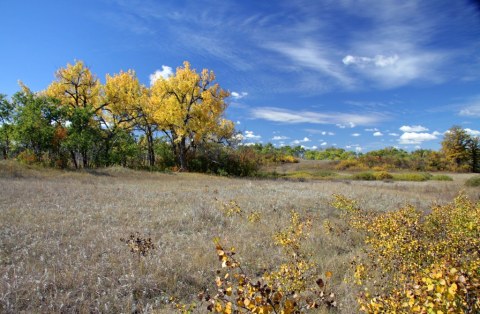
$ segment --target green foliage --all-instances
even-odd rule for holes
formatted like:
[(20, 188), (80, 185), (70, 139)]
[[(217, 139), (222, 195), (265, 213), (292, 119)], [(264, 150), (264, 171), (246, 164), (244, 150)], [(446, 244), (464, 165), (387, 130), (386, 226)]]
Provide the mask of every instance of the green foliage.
[(433, 175), (431, 178), (431, 180), (440, 181), (453, 181), (453, 178), (447, 175), (444, 175), (440, 174), (438, 175)]
[(357, 173), (353, 175), (352, 174), (352, 179), (357, 180), (366, 180), (368, 181), (377, 180), (377, 178), (374, 173), (370, 172), (360, 172), (362, 173)]
[(346, 151), (345, 149), (333, 147), (332, 147), (321, 150), (309, 150), (305, 152), (305, 159), (310, 160), (347, 160), (355, 158), (357, 156), (354, 152), (350, 151)]
[(198, 149), (196, 156), (189, 161), (190, 168), (192, 171), (205, 172), (209, 172), (221, 175), (242, 176), (252, 176), (257, 173), (260, 163), (258, 154), (250, 147), (240, 147), (236, 149), (220, 145), (210, 144), (209, 145), (205, 145)]
[(467, 180), (466, 179), (465, 185), (469, 187), (479, 187), (480, 185), (480, 176), (475, 176), (473, 177), (472, 177)]
[(419, 182), (426, 181), (432, 179), (432, 175), (428, 173), (398, 173), (393, 175), (393, 179), (399, 181), (414, 181)]

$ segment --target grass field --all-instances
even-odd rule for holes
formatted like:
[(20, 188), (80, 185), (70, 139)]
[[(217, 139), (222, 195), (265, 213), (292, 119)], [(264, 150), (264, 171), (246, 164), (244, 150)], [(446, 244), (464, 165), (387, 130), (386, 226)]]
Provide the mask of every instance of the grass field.
[[(340, 193), (358, 200), (362, 207), (383, 211), (400, 207), (408, 203), (426, 210), (434, 203), (445, 203), (450, 201), (463, 189), (476, 201), (480, 197), (479, 188), (465, 187), (464, 183), (471, 175), (449, 174), (454, 181), (398, 182), (335, 180), (297, 182), (293, 181), (238, 179), (187, 173), (153, 173), (114, 168), (80, 172), (74, 172), (28, 168), (12, 162), (0, 162), (0, 312), (8, 313), (55, 312), (147, 312), (170, 313), (173, 309), (167, 303), (171, 295), (185, 302), (193, 301), (197, 293), (205, 289), (214, 289), (215, 270), (220, 268), (212, 239), (218, 237), (228, 246), (235, 246), (242, 264), (254, 275), (270, 269), (280, 261), (279, 249), (272, 244), (271, 235), (288, 221), (290, 209), (296, 208), (300, 213), (313, 217), (314, 226), (307, 244), (320, 273), (333, 271), (332, 288), (337, 295), (340, 313), (356, 313), (355, 288), (344, 280), (351, 279), (350, 260), (361, 251), (362, 244), (354, 239), (334, 238), (325, 234), (321, 224), (327, 218), (333, 221), (340, 219), (338, 214), (329, 204), (332, 193)], [(121, 240), (136, 232), (152, 239), (155, 249), (146, 257), (135, 256)], [(258, 211), (261, 218), (258, 223), (249, 223), (239, 217), (226, 217), (218, 208), (234, 199), (244, 211)]]

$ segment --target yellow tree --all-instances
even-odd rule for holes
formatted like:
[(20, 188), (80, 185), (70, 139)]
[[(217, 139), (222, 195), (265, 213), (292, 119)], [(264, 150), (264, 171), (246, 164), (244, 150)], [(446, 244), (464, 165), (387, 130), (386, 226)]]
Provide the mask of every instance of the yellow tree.
[(234, 128), (233, 122), (223, 118), (227, 105), (224, 99), (229, 96), (229, 92), (221, 88), (215, 81), (215, 76), (213, 72), (206, 69), (199, 73), (192, 69), (189, 62), (184, 62), (183, 66), (176, 69), (175, 75), (157, 80), (151, 88), (150, 104), (153, 111), (153, 116), (159, 127), (167, 136), (171, 142), (173, 151), (177, 158), (181, 170), (187, 170), (187, 154), (201, 143), (211, 141), (221, 141), (232, 136)]
[(61, 68), (55, 72), (55, 76), (56, 80), (47, 88), (46, 94), (59, 100), (62, 105), (72, 108), (82, 108), (92, 107), (96, 112), (102, 109), (104, 105), (99, 101), (101, 100), (100, 95), (101, 85), (98, 79), (82, 61), (77, 61), (74, 65), (68, 64), (65, 68)]
[(148, 161), (150, 166), (154, 166), (155, 161), (154, 144), (154, 134), (157, 130), (157, 126), (153, 119), (149, 104), (148, 89), (143, 85), (141, 85), (134, 71), (130, 70), (126, 72), (121, 72), (112, 76), (106, 75), (106, 83), (104, 89), (106, 107), (104, 110), (109, 114), (105, 114), (108, 126), (121, 126), (124, 128), (136, 128), (144, 133), (147, 141)]
[(454, 126), (445, 133), (444, 138), (441, 144), (442, 146), (442, 151), (445, 155), (445, 157), (451, 166), (452, 170), (457, 171), (467, 171), (469, 167), (470, 155), (468, 150), (471, 139), (470, 135), (463, 129), (458, 126)]

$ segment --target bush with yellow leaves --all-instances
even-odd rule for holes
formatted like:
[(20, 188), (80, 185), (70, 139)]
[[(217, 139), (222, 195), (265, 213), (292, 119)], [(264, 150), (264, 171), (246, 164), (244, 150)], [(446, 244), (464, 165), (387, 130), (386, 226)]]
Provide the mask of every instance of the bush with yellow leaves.
[[(206, 302), (207, 310), (211, 312), (228, 314), (235, 313), (271, 313), (284, 314), (303, 313), (323, 307), (336, 307), (335, 295), (328, 290), (328, 280), (332, 277), (332, 272), (326, 272), (324, 278), (319, 278), (314, 264), (310, 259), (310, 255), (303, 251), (303, 242), (307, 237), (312, 226), (311, 218), (302, 219), (298, 213), (292, 210), (289, 226), (273, 235), (273, 243), (280, 247), (285, 257), (283, 262), (271, 271), (266, 271), (262, 276), (251, 276), (236, 256), (235, 248), (225, 249), (219, 239), (215, 239), (216, 251), (223, 270), (217, 271), (218, 275), (215, 280), (216, 290), (214, 296), (203, 292), (199, 296), (200, 302)], [(189, 313), (201, 307), (194, 305), (187, 306), (176, 303), (176, 308), (185, 313)]]
[(453, 202), (445, 205), (434, 205), (430, 213), (426, 214), (410, 205), (395, 211), (380, 213), (361, 209), (356, 202), (341, 195), (335, 195), (331, 205), (342, 210), (349, 225), (352, 229), (363, 232), (367, 246), (366, 259), (354, 262), (355, 270), (354, 278), (356, 283), (364, 286), (365, 292), (358, 299), (360, 310), (370, 313), (480, 313), (480, 202), (474, 203), (462, 192)]

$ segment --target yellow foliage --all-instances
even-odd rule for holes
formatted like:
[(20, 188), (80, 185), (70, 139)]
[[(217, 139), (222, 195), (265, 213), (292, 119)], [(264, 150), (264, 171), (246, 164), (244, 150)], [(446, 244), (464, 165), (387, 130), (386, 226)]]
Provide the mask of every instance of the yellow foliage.
[(100, 91), (101, 85), (97, 78), (82, 61), (77, 61), (74, 65), (68, 64), (65, 68), (61, 68), (55, 73), (56, 80), (46, 89), (46, 95), (58, 99), (61, 105), (72, 108), (84, 108), (91, 107), (98, 110), (101, 105)]
[(479, 313), (480, 306), (480, 202), (475, 203), (461, 193), (451, 204), (433, 206), (430, 214), (425, 214), (411, 206), (406, 206), (398, 210), (384, 213), (374, 213), (362, 210), (355, 206), (355, 202), (339, 195), (334, 195), (333, 205), (347, 213), (348, 221), (352, 228), (364, 232), (366, 245), (368, 243), (367, 260), (355, 264), (355, 280), (358, 284), (367, 286), (373, 284), (372, 276), (367, 272), (378, 269), (384, 278), (390, 278), (388, 283), (384, 282), (374, 296), (369, 293), (363, 294), (358, 300), (361, 310), (368, 313)]
[[(309, 260), (309, 256), (302, 251), (302, 241), (306, 239), (312, 224), (310, 219), (302, 219), (297, 212), (291, 211), (290, 225), (273, 236), (274, 243), (283, 248), (286, 260), (273, 271), (264, 273), (260, 278), (253, 278), (247, 275), (240, 262), (236, 259), (234, 247), (228, 250), (223, 247), (218, 239), (215, 242), (217, 255), (224, 271), (217, 276), (215, 280), (217, 292), (214, 296), (202, 295), (202, 299), (208, 303), (207, 310), (213, 312), (226, 314), (231, 313), (298, 313), (321, 306), (336, 307), (335, 295), (327, 292), (327, 282), (316, 276), (314, 264)], [(325, 280), (332, 278), (332, 272), (325, 272)]]
[(151, 88), (150, 102), (153, 108), (153, 114), (155, 121), (159, 124), (161, 128), (170, 132), (175, 142), (179, 142), (188, 137), (192, 141), (198, 143), (203, 139), (225, 137), (230, 137), (233, 132), (234, 126), (233, 122), (222, 118), (227, 105), (224, 100), (229, 96), (229, 92), (222, 89), (218, 84), (214, 84), (215, 76), (213, 72), (205, 69), (199, 74), (191, 67), (189, 62), (184, 62), (184, 66), (177, 68), (175, 75), (165, 79), (161, 78), (155, 82)]

